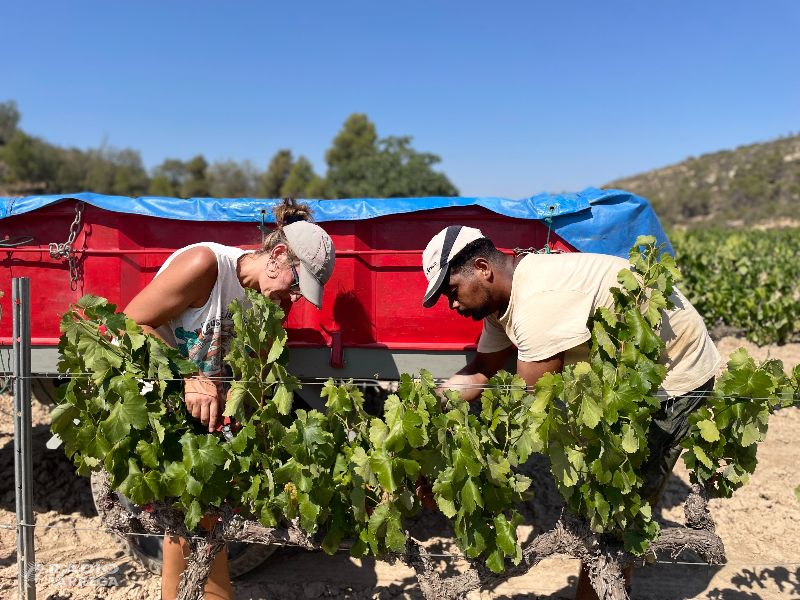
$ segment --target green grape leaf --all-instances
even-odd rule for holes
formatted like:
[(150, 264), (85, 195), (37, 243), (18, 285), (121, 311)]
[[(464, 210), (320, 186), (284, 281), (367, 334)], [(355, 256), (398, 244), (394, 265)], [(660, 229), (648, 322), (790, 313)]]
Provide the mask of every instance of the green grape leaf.
[(743, 428), (741, 436), (741, 446), (746, 447), (763, 440), (763, 434), (761, 429), (758, 424), (754, 422), (751, 422), (746, 424)]
[(286, 386), (281, 384), (277, 386), (272, 401), (275, 404), (279, 414), (283, 415), (287, 415), (291, 412), (291, 408), (293, 399), (293, 395)]
[(152, 468), (158, 468), (160, 464), (159, 459), (159, 452), (156, 445), (148, 443), (143, 440), (139, 440), (136, 446), (136, 451), (140, 458), (142, 463), (143, 464)]
[(628, 269), (624, 269), (619, 272), (617, 276), (617, 280), (627, 291), (631, 292), (635, 292), (639, 290), (640, 286), (634, 274)]
[(190, 531), (196, 528), (203, 516), (203, 513), (199, 503), (197, 500), (192, 500), (187, 510), (186, 510), (184, 522), (186, 526)]
[(163, 499), (165, 489), (162, 483), (163, 477), (161, 472), (157, 470), (150, 470), (143, 477), (145, 483), (152, 493), (153, 499)]
[(147, 409), (145, 399), (140, 396), (127, 398), (114, 404), (107, 418), (100, 423), (101, 429), (106, 438), (112, 441), (116, 441), (125, 437), (129, 434), (131, 427), (138, 429), (145, 429), (149, 422)]
[(150, 502), (154, 497), (151, 489), (147, 486), (140, 470), (135, 460), (132, 457), (128, 462), (128, 473), (126, 477), (119, 486), (119, 491), (122, 493), (135, 504), (140, 505)]
[(695, 445), (692, 449), (696, 458), (710, 470), (713, 466), (712, 462), (703, 449), (699, 446)]
[(564, 447), (558, 444), (551, 444), (550, 449), (550, 455), (552, 471), (557, 481), (562, 483), (565, 487), (571, 487), (577, 484), (578, 480), (578, 473), (568, 459)]
[(616, 352), (616, 348), (611, 338), (603, 325), (600, 321), (595, 321), (593, 325), (593, 336), (597, 343), (606, 353), (609, 357), (613, 357)]
[(517, 551), (517, 544), (516, 533), (514, 525), (510, 522), (501, 514), (495, 516), (493, 520), (495, 530), (497, 546), (508, 556), (515, 556)]
[(309, 533), (315, 533), (317, 528), (316, 521), (321, 511), (321, 507), (311, 501), (307, 494), (301, 494), (299, 501), (299, 510), (301, 518), (301, 525), (304, 530)]
[(242, 407), (247, 391), (247, 387), (246, 383), (239, 381), (235, 381), (231, 386), (229, 395), (226, 401), (225, 408), (223, 416), (237, 417), (236, 418), (241, 421), (243, 416)]
[(370, 421), (369, 436), (369, 440), (376, 449), (383, 447), (385, 439), (388, 436), (389, 430), (388, 426), (382, 420), (375, 418)]
[(218, 466), (222, 466), (229, 457), (227, 452), (220, 446), (218, 438), (214, 435), (195, 435), (187, 433), (181, 437), (180, 442), (183, 447), (183, 461), (186, 468), (198, 477), (200, 481), (209, 481)]
[(171, 462), (166, 465), (162, 479), (162, 483), (165, 495), (169, 497), (177, 497), (181, 495), (186, 488), (187, 474), (184, 465), (179, 462)]
[(284, 350), (285, 342), (285, 335), (280, 338), (276, 338), (272, 343), (267, 357), (267, 363), (270, 364), (274, 362), (279, 359)]
[(397, 488), (392, 467), (392, 460), (384, 450), (379, 450), (370, 455), (369, 464), (372, 471), (376, 476), (381, 486), (388, 492), (393, 493)]
[(720, 438), (719, 431), (714, 422), (708, 419), (705, 419), (700, 421), (696, 424), (700, 432), (703, 439), (708, 442), (717, 442)]
[(639, 440), (633, 427), (627, 424), (625, 424), (622, 429), (623, 433), (621, 446), (625, 452), (631, 454), (637, 452), (639, 449)]
[(464, 483), (460, 493), (461, 501), (465, 511), (469, 514), (475, 511), (479, 507), (483, 508), (484, 505), (482, 496), (477, 484), (473, 479), (468, 478)]
[(504, 553), (498, 548), (489, 553), (486, 559), (486, 564), (489, 569), (493, 572), (498, 574), (503, 573), (505, 569)]

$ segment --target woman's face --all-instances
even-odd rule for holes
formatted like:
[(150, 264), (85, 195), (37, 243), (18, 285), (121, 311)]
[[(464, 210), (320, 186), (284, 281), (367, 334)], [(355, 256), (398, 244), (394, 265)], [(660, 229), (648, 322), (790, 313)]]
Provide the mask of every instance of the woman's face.
[(293, 264), (289, 261), (285, 246), (279, 245), (273, 251), (268, 258), (266, 266), (259, 280), (259, 289), (262, 294), (280, 306), (288, 317), (293, 304), (302, 298), (300, 291), (298, 269), (300, 268), (299, 264)]

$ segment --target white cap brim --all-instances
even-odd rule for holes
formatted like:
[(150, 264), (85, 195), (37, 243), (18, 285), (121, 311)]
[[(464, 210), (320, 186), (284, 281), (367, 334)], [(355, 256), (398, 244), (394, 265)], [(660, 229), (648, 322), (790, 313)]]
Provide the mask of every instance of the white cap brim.
[(441, 288), (444, 282), (445, 277), (449, 271), (449, 264), (446, 268), (440, 269), (438, 275), (430, 281), (423, 299), (423, 308), (429, 308), (435, 305), (441, 294)]
[(319, 309), (321, 309), (323, 292), (323, 287), (307, 268), (303, 262), (301, 261), (298, 271), (300, 286), (300, 291), (303, 297)]

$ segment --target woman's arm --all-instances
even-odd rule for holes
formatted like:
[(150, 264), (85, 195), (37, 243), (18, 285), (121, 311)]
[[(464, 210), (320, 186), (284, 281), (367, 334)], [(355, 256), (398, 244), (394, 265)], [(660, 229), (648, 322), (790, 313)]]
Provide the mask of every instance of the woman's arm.
[[(176, 317), (189, 308), (203, 306), (207, 301), (217, 279), (217, 262), (214, 253), (207, 248), (198, 247), (187, 250), (176, 256), (166, 269), (162, 272), (131, 300), (124, 310), (125, 314), (139, 324), (146, 333), (159, 337), (156, 328)], [(209, 432), (214, 430), (225, 403), (225, 398), (220, 396), (217, 384), (201, 374), (185, 379), (184, 390), (184, 398), (189, 412), (196, 418), (209, 427)]]
[(179, 315), (190, 307), (200, 307), (207, 301), (217, 279), (217, 261), (212, 251), (203, 247), (198, 247), (187, 250), (176, 256), (169, 266), (136, 295), (124, 309), (124, 313), (138, 324), (148, 333), (154, 333), (154, 329)]

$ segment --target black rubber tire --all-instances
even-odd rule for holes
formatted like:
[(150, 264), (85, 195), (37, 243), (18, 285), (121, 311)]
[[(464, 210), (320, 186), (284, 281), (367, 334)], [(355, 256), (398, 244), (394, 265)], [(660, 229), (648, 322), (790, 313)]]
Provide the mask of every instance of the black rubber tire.
[(33, 396), (41, 403), (47, 405), (55, 405), (56, 391), (57, 387), (68, 382), (64, 379), (59, 379), (52, 377), (33, 377), (31, 380), (31, 391)]
[[(157, 575), (161, 574), (163, 537), (133, 535), (135, 536), (115, 536), (116, 540), (125, 553), (134, 558), (150, 572)], [(261, 565), (276, 551), (277, 547), (262, 544), (232, 543), (228, 546), (229, 573), (233, 580), (253, 570)], [(97, 498), (99, 493), (97, 474), (93, 473), (91, 477), (91, 488), (93, 501), (97, 510)], [(134, 516), (140, 512), (139, 508), (122, 495), (116, 494), (122, 503)]]

